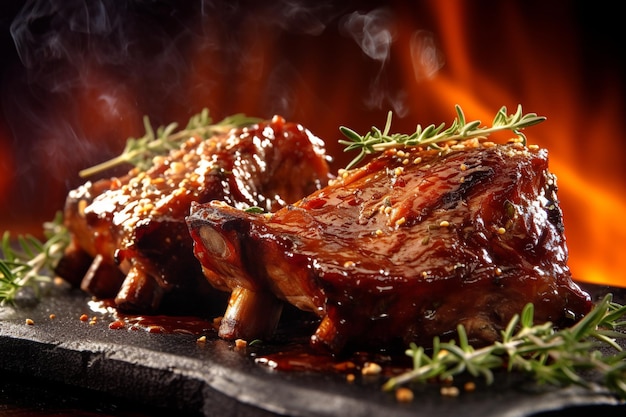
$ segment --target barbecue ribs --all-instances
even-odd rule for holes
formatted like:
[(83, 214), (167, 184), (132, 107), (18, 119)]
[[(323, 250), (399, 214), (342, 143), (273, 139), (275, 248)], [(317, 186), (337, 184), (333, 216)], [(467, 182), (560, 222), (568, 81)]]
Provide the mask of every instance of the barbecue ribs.
[(205, 140), (193, 136), (167, 156), (155, 158), (153, 166), (145, 172), (134, 170), (124, 177), (88, 182), (69, 193), (64, 212), (66, 224), (74, 239), (55, 272), (98, 298), (114, 298), (116, 306), (123, 311), (144, 313), (158, 311), (169, 305), (191, 305), (217, 292), (209, 285), (192, 250), (193, 244), (185, 222), (191, 203), (219, 200), (242, 210), (256, 205), (269, 212), (299, 199), (326, 184), (329, 178), (327, 162), (322, 141), (300, 125), (288, 122), (277, 116), (269, 121), (219, 134)]
[(275, 326), (276, 315), (264, 316), (260, 313), (274, 296), (319, 316), (321, 323), (311, 338), (312, 344), (338, 353), (351, 346), (385, 347), (395, 342), (429, 343), (435, 335), (445, 338), (454, 335), (459, 324), (464, 325), (471, 341), (477, 344), (493, 342), (514, 314), (519, 313), (527, 303), (534, 302), (536, 322), (551, 321), (557, 325), (579, 318), (591, 308), (590, 298), (573, 283), (567, 263), (568, 256), (555, 176), (548, 169), (548, 151), (515, 143), (497, 145), (474, 140), (442, 150), (389, 150), (363, 167), (342, 173), (332, 184), (272, 214), (247, 213), (224, 202), (193, 205), (188, 222), (195, 244), (195, 254), (212, 277), (219, 276), (219, 283), (233, 292), (220, 334), (224, 337), (254, 338)]

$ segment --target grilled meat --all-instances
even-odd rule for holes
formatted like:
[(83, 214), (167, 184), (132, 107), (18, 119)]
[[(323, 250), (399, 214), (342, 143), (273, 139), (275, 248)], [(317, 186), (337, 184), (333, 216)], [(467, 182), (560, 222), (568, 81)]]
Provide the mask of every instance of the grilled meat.
[(87, 183), (69, 193), (65, 208), (65, 222), (74, 239), (55, 272), (99, 298), (115, 298), (116, 306), (124, 311), (154, 312), (170, 304), (185, 306), (217, 292), (209, 285), (192, 250), (192, 242), (185, 222), (191, 203), (220, 200), (240, 209), (256, 206), (272, 211), (297, 200), (326, 184), (329, 178), (327, 161), (321, 141), (300, 125), (289, 123), (277, 116), (270, 121), (220, 134), (206, 140), (192, 137), (167, 156), (155, 158), (153, 166), (145, 172), (131, 171), (127, 176)]
[(561, 211), (558, 204), (556, 178), (549, 172), (547, 151), (518, 144), (494, 145), (471, 141), (443, 150), (390, 150), (363, 167), (343, 173), (334, 183), (270, 215), (249, 214), (220, 201), (192, 207), (188, 223), (194, 240), (196, 255), (206, 270), (217, 274), (234, 291), (227, 314), (229, 321), (221, 336), (254, 338), (276, 324), (261, 321), (277, 319), (248, 315), (247, 310), (257, 311), (272, 295), (319, 316), (322, 321), (311, 338), (312, 344), (338, 353), (353, 344), (372, 347), (389, 346), (395, 342), (429, 343), (434, 336), (453, 336), (459, 324), (464, 325), (472, 343), (492, 343), (515, 313), (519, 313), (527, 303), (534, 303), (536, 321), (560, 324), (579, 317), (591, 309), (591, 300), (571, 279)]

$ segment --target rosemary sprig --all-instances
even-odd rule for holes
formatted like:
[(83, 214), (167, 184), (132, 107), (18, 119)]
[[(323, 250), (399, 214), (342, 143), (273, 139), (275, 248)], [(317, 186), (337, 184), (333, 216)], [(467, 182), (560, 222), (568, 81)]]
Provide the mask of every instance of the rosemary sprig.
[(41, 285), (51, 281), (51, 273), (61, 257), (70, 240), (69, 232), (63, 224), (62, 212), (58, 212), (53, 221), (44, 223), (44, 235), (46, 239), (44, 243), (31, 235), (21, 236), (17, 238), (18, 249), (11, 241), (10, 232), (4, 232), (2, 240), (2, 251), (3, 259), (0, 259), (0, 305), (14, 302), (19, 292), (25, 288), (32, 288), (37, 296), (39, 296)]
[(433, 148), (438, 148), (440, 143), (456, 140), (464, 140), (477, 137), (485, 137), (497, 131), (509, 130), (516, 134), (525, 145), (527, 139), (521, 131), (525, 128), (542, 122), (547, 119), (534, 113), (523, 114), (521, 105), (518, 105), (517, 110), (514, 114), (508, 115), (507, 109), (504, 105), (494, 117), (491, 127), (481, 126), (481, 120), (467, 122), (460, 106), (455, 106), (457, 116), (447, 129), (444, 122), (436, 127), (433, 123), (425, 128), (418, 124), (413, 134), (390, 134), (392, 111), (388, 113), (386, 124), (382, 131), (374, 126), (366, 135), (361, 135), (349, 128), (341, 126), (340, 131), (349, 140), (341, 139), (339, 143), (346, 146), (344, 152), (355, 150), (359, 150), (359, 154), (349, 163), (346, 169), (351, 169), (364, 159), (367, 155), (380, 152), (390, 148), (421, 146)]
[(177, 131), (178, 123), (172, 123), (166, 126), (158, 127), (155, 133), (148, 117), (144, 116), (145, 135), (140, 138), (129, 138), (123, 151), (119, 156), (92, 167), (83, 170), (78, 173), (82, 177), (88, 177), (95, 174), (126, 163), (136, 166), (141, 170), (145, 170), (149, 167), (154, 156), (162, 155), (179, 146), (181, 140), (185, 140), (192, 136), (197, 135), (205, 139), (220, 132), (226, 132), (235, 127), (241, 127), (257, 123), (260, 119), (249, 117), (242, 114), (237, 114), (230, 116), (215, 124), (209, 115), (209, 111), (205, 108), (199, 113), (191, 117), (186, 127)]
[[(616, 331), (618, 327), (626, 326), (626, 307), (613, 302), (612, 295), (608, 293), (587, 316), (571, 327), (556, 331), (550, 322), (537, 325), (533, 323), (534, 307), (529, 303), (519, 315), (514, 316), (502, 334), (502, 340), (491, 345), (476, 349), (469, 344), (464, 326), (458, 326), (458, 341), (441, 342), (438, 336), (434, 338), (432, 354), (428, 355), (425, 349), (414, 344), (405, 353), (413, 359), (413, 370), (389, 379), (382, 388), (389, 391), (409, 382), (423, 382), (436, 378), (444, 380), (459, 374), (468, 373), (475, 377), (482, 377), (490, 385), (494, 380), (494, 370), (501, 369), (526, 373), (534, 377), (538, 382), (562, 386), (574, 384), (587, 387), (592, 384), (580, 374), (584, 371), (595, 371), (601, 376), (603, 384), (619, 397), (626, 399), (626, 352), (615, 342), (615, 338), (626, 338), (626, 334)], [(614, 350), (614, 354), (603, 354), (598, 348), (602, 345)]]

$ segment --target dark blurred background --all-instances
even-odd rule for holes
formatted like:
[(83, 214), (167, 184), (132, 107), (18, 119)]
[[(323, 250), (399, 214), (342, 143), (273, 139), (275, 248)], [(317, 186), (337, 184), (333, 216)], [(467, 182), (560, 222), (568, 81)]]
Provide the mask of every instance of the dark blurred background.
[(239, 112), (267, 118), (277, 114), (301, 123), (325, 140), (336, 170), (352, 158), (338, 147), (339, 126), (346, 125), (364, 133), (373, 125), (383, 126), (388, 110), (394, 111), (393, 130), (409, 132), (418, 124), (452, 122), (455, 104), (461, 104), (468, 119), (480, 119), (487, 124), (503, 104), (513, 111), (521, 103), (525, 111), (548, 116), (548, 121), (526, 131), (530, 142), (549, 148), (552, 169), (558, 176), (573, 273), (582, 280), (626, 285), (624, 253), (626, 226), (620, 219), (626, 212), (626, 145), (622, 128), (625, 112), (625, 64), (624, 25), (615, 1), (414, 1), (315, 1), (282, 0), (273, 2), (236, 1), (112, 0), (83, 1), (69, 0), (2, 1), (0, 11), (0, 231), (40, 234), (42, 222), (51, 219), (62, 206), (67, 191), (84, 181), (76, 172), (120, 153), (128, 136), (143, 136), (142, 116), (148, 115), (155, 127), (175, 121), (184, 125), (190, 116), (208, 106), (215, 120)]

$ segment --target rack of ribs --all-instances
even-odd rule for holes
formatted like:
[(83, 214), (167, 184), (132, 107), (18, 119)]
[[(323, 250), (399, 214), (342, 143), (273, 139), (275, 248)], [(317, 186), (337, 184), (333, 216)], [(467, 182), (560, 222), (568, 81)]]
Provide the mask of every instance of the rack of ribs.
[(434, 336), (452, 337), (463, 324), (471, 342), (478, 345), (495, 341), (514, 314), (519, 313), (527, 303), (534, 303), (535, 322), (571, 323), (591, 309), (590, 297), (574, 283), (567, 263), (568, 255), (555, 175), (548, 170), (548, 151), (518, 143), (496, 144), (473, 140), (440, 150), (408, 149), (387, 151), (363, 167), (343, 172), (329, 185), (296, 202), (270, 214), (247, 213), (223, 201), (193, 205), (187, 222), (195, 243), (195, 253), (212, 281), (233, 291), (219, 334), (224, 338), (257, 338), (276, 325), (276, 317), (259, 314), (272, 297), (318, 315), (320, 322), (310, 341), (315, 346), (337, 353), (354, 346), (387, 347), (397, 342), (429, 344)]
[(112, 298), (116, 307), (122, 311), (146, 313), (192, 305), (196, 302), (205, 303), (212, 297), (225, 303), (226, 299), (208, 283), (193, 252), (191, 239), (185, 221), (191, 204), (219, 200), (239, 209), (257, 206), (268, 212), (272, 212), (326, 185), (330, 177), (323, 142), (301, 125), (288, 122), (276, 115), (272, 120), (218, 134), (207, 139), (191, 137), (169, 155), (155, 158), (152, 167), (145, 171), (132, 170), (125, 176), (88, 182), (69, 193), (64, 210), (64, 221), (72, 235), (72, 241), (55, 273), (100, 299)]

